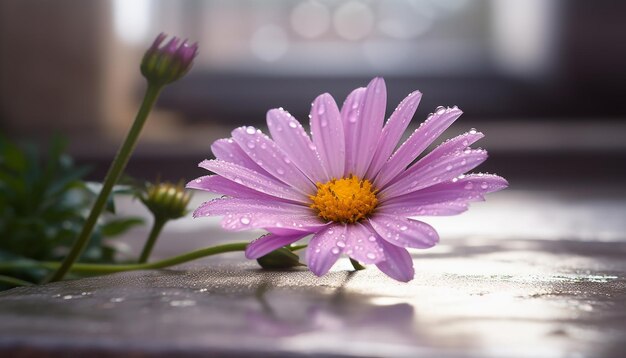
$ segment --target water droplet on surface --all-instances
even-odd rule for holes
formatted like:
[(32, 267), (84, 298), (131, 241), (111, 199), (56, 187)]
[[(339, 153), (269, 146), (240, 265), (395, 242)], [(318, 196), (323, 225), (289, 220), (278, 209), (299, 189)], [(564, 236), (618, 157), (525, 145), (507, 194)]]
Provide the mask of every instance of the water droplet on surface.
[(366, 254), (367, 258), (372, 259), (372, 260), (376, 258), (376, 254), (369, 252), (371, 253), (368, 253)]
[(267, 148), (267, 144), (264, 142), (263, 143), (262, 142), (260, 146), (262, 149), (266, 149)]
[(376, 240), (375, 236), (369, 236), (368, 239), (370, 242), (375, 242)]
[(247, 141), (247, 147), (251, 149), (255, 148), (255, 143), (253, 141), (249, 141), (248, 143)]
[(308, 145), (309, 149), (313, 151), (314, 150), (316, 150), (316, 146), (312, 143), (308, 143), (310, 144)]
[(242, 180), (240, 178), (236, 177), (235, 176), (234, 181), (239, 184), (243, 184)]
[(254, 127), (250, 126), (246, 128), (246, 133), (250, 134), (254, 134), (256, 131), (256, 129)]
[(462, 165), (466, 165), (467, 162), (466, 159), (462, 159), (461, 164)]
[(117, 303), (123, 302), (126, 299), (122, 297), (114, 297), (116, 298), (112, 298), (111, 297), (110, 302)]
[(284, 157), (283, 159), (286, 164), (290, 164), (291, 162), (291, 161), (288, 157)]
[(344, 248), (346, 246), (345, 242), (340, 240), (341, 241), (337, 241), (336, 245), (341, 248)]
[(469, 182), (464, 186), (464, 189), (469, 190), (473, 189), (473, 183)]
[(439, 115), (441, 115), (445, 113), (446, 109), (446, 108), (442, 106), (438, 106), (435, 110), (435, 112)]
[(173, 307), (187, 307), (194, 306), (196, 305), (196, 301), (192, 300), (174, 300), (170, 302), (169, 305)]
[(445, 169), (448, 171), (452, 170), (453, 166), (450, 164), (448, 164)]
[(469, 132), (471, 134), (476, 134), (477, 132), (478, 131), (474, 128), (471, 128)]
[(203, 181), (200, 179), (196, 179), (195, 181), (196, 183), (200, 183)]
[(358, 115), (354, 114), (350, 116), (349, 116), (348, 120), (350, 121), (348, 122), (353, 124), (357, 122), (357, 116)]
[(488, 184), (486, 182), (482, 182), (480, 187), (483, 189), (487, 189), (488, 188)]
[(331, 250), (331, 253), (336, 254), (334, 255), (339, 254), (340, 250), (339, 248), (335, 247), (334, 246)]
[(401, 231), (405, 231), (409, 228), (408, 227), (404, 225), (399, 228)]
[(290, 121), (289, 123), (289, 127), (293, 128), (293, 129), (297, 128), (297, 123), (294, 121)]
[(251, 224), (250, 223), (250, 219), (247, 217), (242, 217), (240, 220), (241, 223), (245, 225)]

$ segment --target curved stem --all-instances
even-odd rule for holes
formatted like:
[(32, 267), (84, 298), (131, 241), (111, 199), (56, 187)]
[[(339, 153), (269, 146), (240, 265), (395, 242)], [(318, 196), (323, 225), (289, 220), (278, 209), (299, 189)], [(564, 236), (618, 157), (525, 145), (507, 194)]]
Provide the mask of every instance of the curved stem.
[(142, 103), (138, 113), (126, 138), (115, 157), (104, 180), (102, 188), (86, 221), (80, 234), (74, 243), (70, 251), (59, 267), (47, 281), (57, 281), (62, 280), (65, 275), (70, 269), (74, 263), (81, 255), (86, 247), (98, 218), (105, 206), (109, 196), (115, 184), (119, 179), (135, 147), (138, 137), (147, 118), (163, 87), (159, 85), (154, 85), (149, 83)]
[(143, 263), (147, 262), (155, 243), (158, 237), (166, 222), (166, 220), (160, 219), (155, 217), (153, 225), (142, 251), (138, 262)]
[[(77, 273), (105, 274), (126, 271), (139, 270), (158, 269), (176, 265), (191, 261), (197, 259), (222, 253), (240, 251), (244, 251), (249, 242), (243, 242), (241, 243), (235, 243), (220, 245), (193, 251), (177, 256), (162, 260), (149, 263), (135, 264), (95, 264), (77, 263), (72, 266), (70, 271)], [(58, 269), (62, 263), (56, 262), (43, 262), (22, 261), (13, 263), (9, 262), (0, 263), (0, 270), (20, 268), (37, 268)]]
[(33, 283), (13, 277), (10, 276), (0, 275), (0, 284), (4, 284), (12, 287), (25, 286), (31, 286), (34, 284)]

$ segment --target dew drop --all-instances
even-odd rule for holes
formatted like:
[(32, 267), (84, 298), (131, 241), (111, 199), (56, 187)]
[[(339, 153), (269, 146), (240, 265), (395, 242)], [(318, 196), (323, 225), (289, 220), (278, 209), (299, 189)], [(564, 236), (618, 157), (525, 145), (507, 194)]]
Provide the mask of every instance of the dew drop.
[(234, 181), (239, 184), (243, 184), (242, 180), (238, 177), (236, 177), (235, 176)]
[(450, 164), (448, 164), (445, 169), (448, 171), (452, 170), (453, 166)]
[(256, 129), (254, 127), (250, 126), (246, 128), (246, 133), (251, 134), (251, 135), (255, 133), (256, 131)]
[(369, 252), (371, 253), (368, 253), (366, 254), (367, 258), (374, 260), (376, 258), (376, 254)]
[(438, 106), (435, 110), (435, 112), (439, 115), (441, 115), (445, 113), (446, 108), (442, 106)]
[(240, 220), (241, 223), (245, 225), (251, 224), (250, 223), (250, 219), (247, 217), (242, 217)]
[(316, 150), (316, 146), (312, 143), (309, 143), (309, 149), (313, 151), (314, 150)]
[(473, 184), (472, 182), (468, 182), (464, 187), (464, 189), (469, 190), (473, 189)]
[(338, 247), (343, 248), (346, 246), (345, 242), (340, 240), (341, 241), (337, 241), (336, 244)]
[(405, 231), (409, 228), (408, 227), (404, 225), (399, 228), (401, 231)]
[(488, 184), (486, 182), (482, 182), (480, 187), (483, 189), (487, 189), (488, 188)]
[(290, 121), (289, 123), (289, 127), (293, 128), (293, 129), (297, 128), (297, 123), (294, 121)]
[(353, 124), (357, 122), (357, 116), (358, 115), (354, 114), (350, 116), (349, 117), (349, 123), (352, 123)]
[(195, 181), (196, 183), (200, 183), (203, 181), (200, 179), (196, 179)]
[(253, 141), (249, 141), (248, 143), (247, 141), (247, 147), (251, 149), (255, 148), (255, 143)]
[(467, 162), (466, 159), (462, 159), (461, 164), (462, 165), (466, 165)]
[(339, 254), (340, 250), (339, 248), (335, 247), (334, 246), (331, 250), (331, 254), (332, 253), (336, 255)]
[(284, 157), (283, 159), (286, 164), (290, 164), (291, 162), (291, 161), (288, 157)]
[(323, 115), (325, 112), (325, 104), (324, 106), (323, 102), (320, 102), (318, 107), (317, 114), (319, 115)]
[(469, 132), (471, 134), (476, 134), (477, 132), (478, 131), (474, 128), (471, 128)]
[(377, 239), (373, 236), (369, 236), (368, 239), (370, 242), (375, 242), (376, 240)]

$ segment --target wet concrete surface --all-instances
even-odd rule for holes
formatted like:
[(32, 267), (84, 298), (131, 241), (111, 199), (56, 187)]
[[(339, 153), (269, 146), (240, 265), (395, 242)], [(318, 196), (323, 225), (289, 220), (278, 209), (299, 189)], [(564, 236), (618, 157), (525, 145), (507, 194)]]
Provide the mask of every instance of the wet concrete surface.
[[(288, 271), (264, 271), (237, 252), (165, 270), (130, 272), (0, 292), (0, 357), (81, 356), (116, 356), (121, 354), (142, 357), (187, 356), (347, 356), (422, 357), (622, 357), (626, 355), (626, 218), (626, 194), (603, 189), (590, 194), (577, 190), (561, 192), (534, 190), (502, 192), (459, 217), (430, 220), (441, 232), (442, 243), (433, 249), (413, 252), (416, 276), (409, 284), (394, 282), (372, 267), (353, 273), (347, 260), (340, 261), (329, 274), (319, 279), (304, 269)], [(223, 234), (213, 219), (183, 221), (170, 225), (158, 247), (157, 256), (166, 256), (217, 241), (247, 240), (259, 233)], [(127, 240), (135, 250), (143, 233), (136, 230)]]

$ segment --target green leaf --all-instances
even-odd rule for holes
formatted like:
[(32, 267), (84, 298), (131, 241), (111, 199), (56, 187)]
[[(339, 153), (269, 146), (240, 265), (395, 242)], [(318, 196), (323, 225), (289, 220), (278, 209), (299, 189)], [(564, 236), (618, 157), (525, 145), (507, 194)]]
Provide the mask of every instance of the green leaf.
[(117, 219), (111, 220), (102, 225), (101, 230), (103, 236), (108, 237), (117, 236), (127, 231), (133, 227), (144, 224), (144, 219), (137, 217), (132, 217), (128, 218)]

